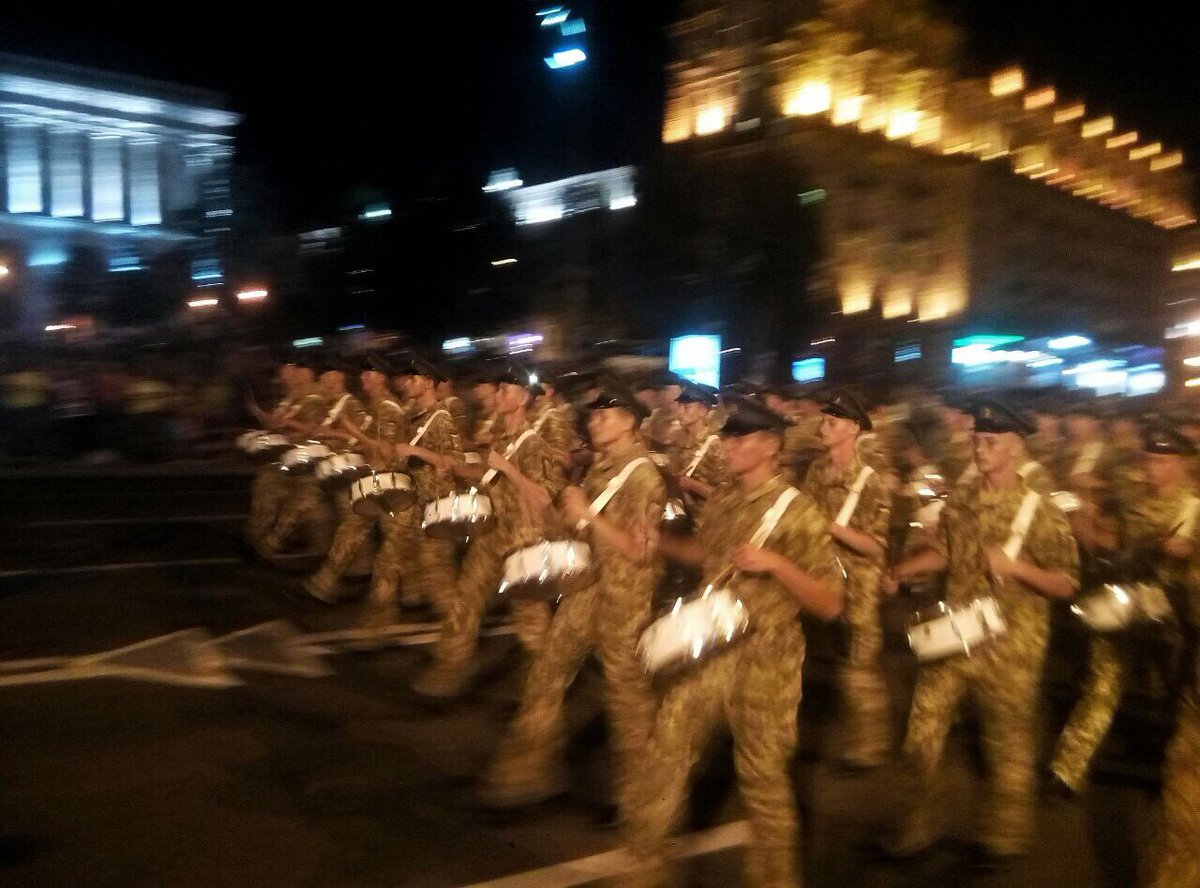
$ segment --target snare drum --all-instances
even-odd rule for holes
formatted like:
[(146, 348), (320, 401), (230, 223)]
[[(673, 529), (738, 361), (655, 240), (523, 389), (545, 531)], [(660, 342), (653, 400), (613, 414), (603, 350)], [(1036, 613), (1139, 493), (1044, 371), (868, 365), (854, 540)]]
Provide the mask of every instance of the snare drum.
[(1126, 629), (1137, 623), (1167, 621), (1174, 615), (1169, 601), (1162, 587), (1149, 583), (1134, 583), (1126, 584), (1110, 583), (1102, 586), (1098, 590), (1083, 597), (1071, 605), (1071, 610), (1091, 630), (1098, 633), (1114, 632)]
[(708, 658), (726, 649), (744, 636), (750, 628), (749, 613), (740, 599), (728, 587), (715, 589), (710, 585), (699, 595), (688, 600), (681, 598), (676, 600), (671, 611), (654, 622), (641, 634), (636, 652), (650, 675), (664, 674)]
[(427, 535), (435, 538), (461, 540), (484, 534), (494, 528), (494, 517), (492, 503), (488, 496), (473, 488), (468, 491), (455, 493), (430, 502), (424, 509), (423, 527)]
[(354, 512), (362, 517), (376, 517), (401, 511), (412, 505), (416, 496), (411, 477), (406, 474), (398, 472), (373, 472), (354, 481), (350, 487), (351, 505)]
[(322, 443), (309, 443), (299, 445), (284, 453), (281, 459), (281, 470), (291, 474), (303, 474), (313, 471), (317, 463), (332, 455), (331, 449)]
[(581, 541), (565, 539), (552, 541), (544, 540), (533, 545), (518, 549), (506, 558), (499, 592), (514, 598), (552, 601), (585, 587), (593, 581), (594, 569), (589, 545)]
[(236, 440), (236, 447), (243, 452), (248, 453), (252, 453), (256, 439), (263, 435), (270, 434), (265, 430), (258, 429), (248, 431), (239, 436)]
[(964, 606), (952, 608), (942, 602), (932, 608), (917, 613), (907, 633), (910, 646), (920, 662), (929, 662), (960, 654), (970, 655), (980, 646), (1007, 633), (1007, 627), (996, 600), (990, 596), (976, 599)]
[(356, 453), (337, 453), (323, 460), (316, 466), (315, 475), (319, 481), (333, 486), (350, 481), (357, 477), (368, 468), (365, 457)]

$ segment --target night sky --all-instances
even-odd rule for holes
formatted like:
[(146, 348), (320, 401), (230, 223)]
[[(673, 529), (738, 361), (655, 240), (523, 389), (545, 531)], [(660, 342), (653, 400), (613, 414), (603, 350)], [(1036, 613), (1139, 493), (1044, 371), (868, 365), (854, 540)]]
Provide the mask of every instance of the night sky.
[[(540, 60), (549, 52), (528, 0), (435, 3), (388, 5), (385, 12), (361, 13), (355, 4), (263, 19), (257, 5), (201, 4), (167, 7), (151, 15), (143, 5), (110, 5), (85, 14), (47, 6), (45, 14), (6, 15), (0, 49), (220, 90), (246, 119), (239, 132), (238, 163), (287, 225), (332, 224), (352, 189), (368, 187), (410, 198), (480, 185), (489, 169), (515, 165), (527, 182), (642, 159), (655, 148), (660, 128), (664, 51), (663, 29), (679, 3), (602, 0), (569, 4), (587, 19), (588, 65), (553, 73)], [(1200, 68), (1186, 4), (1150, 12), (1153, 5), (1076, 2), (945, 0), (940, 6), (971, 31), (970, 49), (981, 73), (1015, 61), (1024, 65), (1032, 85), (1054, 82), (1064, 98), (1084, 98), (1091, 113), (1115, 113), (1117, 125), (1186, 149), (1192, 167), (1200, 157)]]

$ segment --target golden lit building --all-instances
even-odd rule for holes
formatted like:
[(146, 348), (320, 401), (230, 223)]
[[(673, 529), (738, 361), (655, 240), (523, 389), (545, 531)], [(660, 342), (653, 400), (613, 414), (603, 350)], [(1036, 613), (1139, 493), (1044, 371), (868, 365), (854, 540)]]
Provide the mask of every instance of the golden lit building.
[[(706, 166), (749, 155), (794, 157), (814, 186), (805, 196), (816, 210), (831, 332), (875, 333), (891, 340), (932, 340), (926, 354), (941, 354), (949, 336), (967, 326), (1002, 326), (1030, 336), (1076, 329), (1111, 339), (1159, 339), (1162, 334), (1177, 242), (1196, 223), (1181, 153), (1044, 83), (1029, 83), (1018, 67), (973, 80), (954, 73), (958, 35), (915, 0), (732, 0), (687, 2), (670, 33), (671, 52), (662, 138), (677, 157)], [(843, 368), (857, 372), (870, 349), (854, 348), (859, 364), (843, 355)]]

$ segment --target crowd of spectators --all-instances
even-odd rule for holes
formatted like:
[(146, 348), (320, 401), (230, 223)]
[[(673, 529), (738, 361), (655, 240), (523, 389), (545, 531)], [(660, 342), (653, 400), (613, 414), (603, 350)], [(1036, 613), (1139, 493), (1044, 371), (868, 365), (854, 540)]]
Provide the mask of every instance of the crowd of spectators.
[(244, 349), (223, 355), (162, 349), (125, 355), (95, 354), (18, 355), (0, 361), (0, 465), (19, 467), (54, 462), (73, 462), (86, 464), (141, 463), (220, 458), (230, 453), (230, 442), (246, 425), (243, 383), (270, 377), (270, 359), (258, 349)]

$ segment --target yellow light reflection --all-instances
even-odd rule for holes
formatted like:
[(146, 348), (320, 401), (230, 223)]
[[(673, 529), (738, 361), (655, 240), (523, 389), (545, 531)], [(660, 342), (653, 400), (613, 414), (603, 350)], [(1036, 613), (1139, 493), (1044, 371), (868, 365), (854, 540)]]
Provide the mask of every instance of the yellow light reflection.
[(1111, 132), (1113, 130), (1115, 123), (1112, 116), (1104, 116), (1084, 123), (1081, 128), (1081, 136), (1086, 139)]
[(1027, 110), (1034, 110), (1052, 105), (1056, 99), (1056, 92), (1054, 87), (1050, 86), (1033, 91), (1027, 94), (1024, 101), (1024, 108)]
[(993, 74), (990, 80), (990, 91), (992, 96), (999, 97), (1010, 95), (1022, 91), (1025, 85), (1024, 71), (1018, 67), (1012, 67)]
[(1173, 168), (1181, 165), (1183, 161), (1183, 156), (1181, 152), (1174, 152), (1156, 157), (1151, 160), (1150, 167), (1151, 171), (1158, 171)]
[(695, 131), (697, 135), (705, 135), (721, 131), (726, 127), (727, 119), (724, 105), (717, 104), (708, 107), (700, 111), (696, 117)]
[(916, 111), (893, 111), (889, 118), (885, 132), (885, 136), (889, 139), (899, 139), (908, 138), (916, 134), (920, 123), (920, 113)]
[(843, 313), (847, 315), (864, 312), (870, 309), (872, 302), (873, 284), (865, 270), (859, 267), (853, 267), (842, 271), (840, 288), (842, 308)]
[(1058, 124), (1069, 122), (1075, 120), (1080, 119), (1086, 114), (1086, 109), (1084, 103), (1078, 103), (1056, 110), (1053, 117), (1054, 122)]
[(1129, 160), (1136, 161), (1152, 157), (1162, 152), (1162, 143), (1156, 142), (1132, 149), (1129, 153)]
[(1114, 136), (1106, 140), (1106, 148), (1113, 149), (1125, 147), (1136, 143), (1138, 138), (1138, 134), (1135, 130), (1126, 133)]
[(834, 125), (845, 125), (857, 123), (861, 119), (864, 101), (864, 96), (859, 95), (840, 99), (834, 104), (831, 120)]
[(811, 116), (829, 111), (832, 103), (832, 93), (829, 83), (824, 81), (806, 81), (786, 99), (783, 112), (787, 115)]

